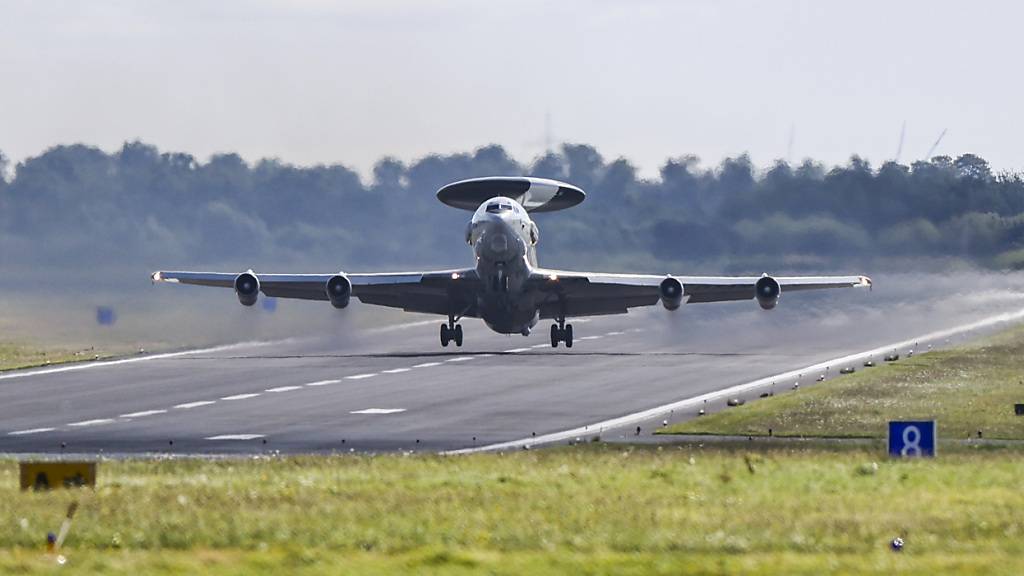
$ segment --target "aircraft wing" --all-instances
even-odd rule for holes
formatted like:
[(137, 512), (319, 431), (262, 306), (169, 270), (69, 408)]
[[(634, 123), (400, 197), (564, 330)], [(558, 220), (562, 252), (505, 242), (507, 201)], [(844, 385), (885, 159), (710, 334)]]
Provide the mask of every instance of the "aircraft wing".
[[(449, 270), (417, 272), (343, 274), (351, 284), (351, 295), (365, 303), (402, 309), (406, 311), (447, 315), (450, 311), (466, 316), (476, 316), (475, 295), (479, 282), (474, 268)], [(270, 297), (329, 301), (326, 289), (327, 281), (339, 274), (261, 274), (248, 271), (258, 278), (259, 291)], [(239, 273), (227, 273), (172, 271), (157, 271), (150, 276), (153, 281), (229, 288), (233, 288)]]
[[(613, 274), (548, 270), (534, 270), (530, 280), (536, 290), (544, 295), (539, 301), (541, 318), (557, 318), (563, 306), (567, 317), (626, 313), (630, 308), (657, 304), (660, 300), (660, 285), (668, 278), (675, 278), (682, 286), (682, 303), (703, 303), (748, 300), (755, 299), (755, 285), (763, 277), (713, 277), (667, 276), (632, 274)], [(805, 277), (774, 277), (783, 293), (807, 290), (841, 288), (871, 287), (871, 279), (865, 276), (809, 276)]]

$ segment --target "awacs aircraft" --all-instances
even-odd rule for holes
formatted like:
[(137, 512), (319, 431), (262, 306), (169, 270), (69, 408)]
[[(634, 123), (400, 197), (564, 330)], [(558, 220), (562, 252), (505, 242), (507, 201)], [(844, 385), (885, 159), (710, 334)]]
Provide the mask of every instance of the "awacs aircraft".
[(625, 313), (631, 308), (659, 303), (669, 310), (677, 310), (682, 304), (746, 300), (755, 300), (765, 310), (774, 308), (783, 292), (871, 286), (871, 280), (864, 276), (780, 277), (703, 277), (577, 272), (540, 268), (537, 258), (538, 230), (529, 213), (558, 211), (581, 203), (586, 195), (580, 188), (561, 182), (533, 177), (494, 177), (465, 180), (446, 185), (436, 193), (442, 203), (474, 212), (464, 234), (476, 260), (474, 267), (450, 270), (391, 273), (282, 274), (181, 272), (158, 271), (152, 274), (153, 281), (233, 288), (242, 305), (253, 306), (260, 292), (271, 297), (329, 301), (336, 308), (345, 308), (353, 295), (363, 303), (447, 316), (447, 323), (440, 324), (440, 345), (463, 344), (462, 318), (481, 318), (495, 333), (527, 335), (541, 319), (554, 319), (550, 332), (551, 346), (573, 346), (573, 328), (567, 318)]

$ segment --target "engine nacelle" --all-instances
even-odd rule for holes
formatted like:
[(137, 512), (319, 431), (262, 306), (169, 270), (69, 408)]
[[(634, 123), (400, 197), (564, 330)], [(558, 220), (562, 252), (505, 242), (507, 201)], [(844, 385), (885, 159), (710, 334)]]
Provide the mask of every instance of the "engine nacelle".
[(342, 309), (348, 306), (351, 297), (352, 287), (350, 280), (343, 274), (337, 274), (329, 279), (326, 283), (325, 288), (327, 296), (331, 303), (335, 308)]
[(660, 284), (659, 291), (661, 302), (666, 309), (671, 310), (675, 310), (679, 308), (682, 303), (684, 292), (682, 284), (676, 279), (672, 277), (666, 277)]
[(756, 282), (755, 287), (756, 298), (762, 309), (769, 310), (775, 308), (781, 295), (781, 287), (777, 280), (769, 276), (765, 275)]
[(257, 301), (260, 289), (259, 279), (251, 270), (238, 275), (234, 282), (234, 289), (241, 305), (250, 306), (254, 305)]

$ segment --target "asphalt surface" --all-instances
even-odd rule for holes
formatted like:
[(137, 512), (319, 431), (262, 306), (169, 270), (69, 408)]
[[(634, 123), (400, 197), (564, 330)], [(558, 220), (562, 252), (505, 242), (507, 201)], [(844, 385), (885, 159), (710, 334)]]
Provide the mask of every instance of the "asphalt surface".
[[(779, 309), (763, 313), (753, 302), (685, 306), (679, 314), (653, 308), (627, 315), (574, 321), (576, 344), (571, 350), (549, 347), (546, 322), (529, 337), (496, 335), (476, 320), (465, 320), (466, 345), (441, 349), (437, 338), (438, 320), (409, 315), (409, 323), (348, 334), (305, 335), (282, 341), (248, 343), (189, 353), (135, 357), (126, 361), (0, 374), (0, 453), (227, 454), (267, 452), (441, 451), (560, 441), (583, 430), (611, 439), (631, 439), (638, 424), (644, 437), (665, 421), (694, 417), (698, 409), (722, 409), (726, 404), (714, 393), (764, 379), (735, 393), (752, 401), (765, 392), (785, 393), (797, 381), (813, 385), (816, 373), (773, 376), (867, 350), (881, 364), (880, 350), (898, 341), (922, 354), (930, 347), (950, 346), (1006, 325), (1002, 322), (914, 342), (918, 336), (1002, 315), (1005, 320), (1024, 309), (1019, 277), (1002, 277), (966, 286), (959, 280), (904, 278), (885, 291), (850, 290), (824, 295), (785, 295)], [(822, 373), (835, 374), (840, 366), (828, 366)], [(678, 409), (659, 408), (676, 402)], [(710, 404), (697, 403), (703, 394)]]

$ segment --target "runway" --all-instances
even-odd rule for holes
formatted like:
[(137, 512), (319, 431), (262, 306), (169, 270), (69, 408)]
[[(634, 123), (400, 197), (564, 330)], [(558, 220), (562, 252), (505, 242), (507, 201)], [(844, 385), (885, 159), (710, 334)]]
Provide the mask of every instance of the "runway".
[[(811, 385), (814, 375), (790, 375), (771, 385), (771, 376), (910, 338), (1024, 310), (1016, 276), (972, 287), (956, 282), (918, 296), (918, 281), (896, 282), (887, 289), (785, 297), (778, 310), (763, 313), (753, 302), (688, 306), (675, 315), (657, 307), (625, 315), (574, 321), (577, 342), (571, 350), (550, 347), (545, 322), (530, 337), (494, 335), (476, 320), (465, 319), (466, 343), (463, 348), (440, 348), (437, 337), (438, 320), (409, 315), (409, 323), (365, 331), (347, 339), (332, 334), (302, 335), (284, 341), (245, 343), (212, 349), (63, 368), (0, 374), (0, 453), (213, 454), (415, 451), (450, 451), (559, 440), (594, 424), (640, 415), (599, 432), (605, 439), (628, 438), (639, 424), (646, 435), (664, 418), (675, 420), (694, 416), (696, 405), (662, 415), (657, 408), (699, 397), (765, 378), (769, 379), (742, 392), (753, 400), (765, 386), (782, 394), (797, 380)], [(951, 345), (1005, 325), (1006, 321), (916, 344), (919, 354), (931, 346)]]

